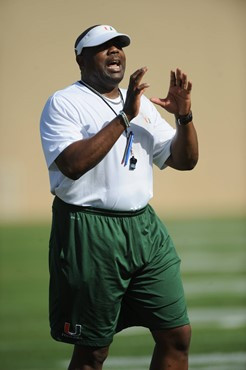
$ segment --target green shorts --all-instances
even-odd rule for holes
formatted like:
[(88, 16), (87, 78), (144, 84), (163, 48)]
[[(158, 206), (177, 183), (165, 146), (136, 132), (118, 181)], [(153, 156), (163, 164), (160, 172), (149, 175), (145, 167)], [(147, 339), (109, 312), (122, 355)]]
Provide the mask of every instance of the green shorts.
[(180, 273), (180, 260), (166, 229), (153, 210), (149, 205), (137, 212), (118, 212), (68, 205), (56, 197), (53, 204), (53, 219), (50, 240), (50, 253), (49, 257), (50, 275), (50, 324), (52, 337), (57, 340), (78, 345), (95, 346), (108, 346), (112, 341), (115, 333), (130, 326), (142, 326), (154, 330), (166, 329), (189, 324)]

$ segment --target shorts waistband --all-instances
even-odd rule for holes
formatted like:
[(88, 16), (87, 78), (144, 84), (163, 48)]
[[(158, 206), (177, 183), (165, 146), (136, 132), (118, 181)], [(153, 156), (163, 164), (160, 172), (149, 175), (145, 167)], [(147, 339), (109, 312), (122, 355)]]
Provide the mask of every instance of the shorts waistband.
[(69, 212), (80, 212), (94, 214), (105, 216), (118, 217), (131, 217), (140, 215), (144, 213), (148, 207), (148, 205), (138, 210), (130, 211), (119, 211), (100, 208), (91, 207), (69, 204), (60, 199), (59, 197), (55, 196), (53, 203), (53, 207), (61, 207)]

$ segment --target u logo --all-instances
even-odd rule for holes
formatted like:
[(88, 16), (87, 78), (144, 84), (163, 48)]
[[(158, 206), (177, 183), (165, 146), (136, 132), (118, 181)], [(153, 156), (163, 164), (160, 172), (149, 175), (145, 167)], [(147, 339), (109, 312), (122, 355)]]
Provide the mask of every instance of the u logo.
[(75, 326), (75, 330), (74, 332), (70, 331), (70, 323), (65, 322), (64, 327), (64, 331), (67, 335), (74, 336), (79, 336), (81, 333), (82, 329), (81, 325), (77, 324)]

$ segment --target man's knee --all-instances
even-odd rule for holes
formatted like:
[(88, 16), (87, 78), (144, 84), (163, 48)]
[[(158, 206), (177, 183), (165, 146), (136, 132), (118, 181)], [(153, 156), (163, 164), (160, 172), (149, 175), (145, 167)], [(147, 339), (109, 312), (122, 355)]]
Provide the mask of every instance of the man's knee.
[(103, 364), (106, 359), (108, 355), (109, 347), (95, 347), (79, 346), (75, 346), (73, 355), (72, 359), (72, 363), (75, 363), (79, 365), (88, 365), (92, 367), (93, 368), (97, 368), (98, 366)]
[(188, 353), (190, 344), (191, 334), (191, 329), (190, 325), (187, 325), (179, 327), (170, 329), (154, 331), (153, 330), (152, 334), (157, 346), (162, 346), (160, 347), (166, 348), (167, 351), (171, 349), (181, 352), (186, 353)]
[(106, 359), (108, 355), (109, 348), (107, 347), (98, 347), (100, 348), (96, 348), (91, 351), (91, 354), (93, 361), (97, 362), (95, 363), (103, 364), (103, 363)]

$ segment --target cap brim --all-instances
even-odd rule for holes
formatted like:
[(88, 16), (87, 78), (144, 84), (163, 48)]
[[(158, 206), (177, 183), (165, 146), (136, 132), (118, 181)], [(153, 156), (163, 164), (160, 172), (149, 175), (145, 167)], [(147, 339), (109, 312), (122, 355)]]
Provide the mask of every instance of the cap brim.
[(122, 47), (125, 47), (129, 45), (131, 41), (129, 36), (124, 34), (122, 34), (115, 32), (109, 32), (111, 33), (101, 35), (91, 40), (88, 40), (88, 43), (85, 43), (84, 48), (89, 47), (97, 46), (102, 44), (112, 39), (117, 38), (119, 41)]

